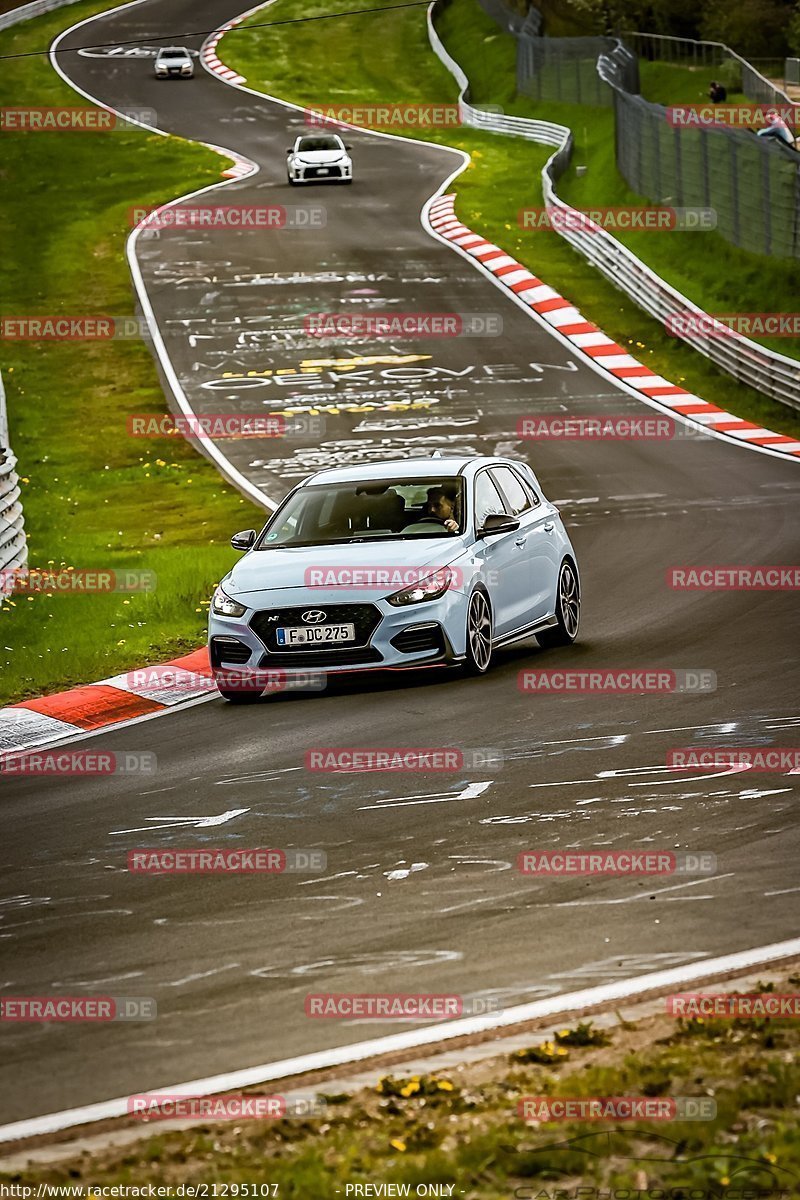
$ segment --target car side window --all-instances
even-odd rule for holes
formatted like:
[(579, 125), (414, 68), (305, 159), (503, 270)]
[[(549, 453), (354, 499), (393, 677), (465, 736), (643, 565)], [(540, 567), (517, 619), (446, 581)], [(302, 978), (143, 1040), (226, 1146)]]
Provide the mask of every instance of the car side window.
[(539, 502), (531, 488), (526, 488), (521, 479), (512, 468), (505, 466), (500, 466), (492, 469), (492, 473), (500, 487), (508, 503), (510, 512), (515, 516), (525, 512)]
[(474, 506), (475, 512), (475, 530), (481, 529), (490, 514), (502, 514), (506, 512), (505, 503), (488, 471), (483, 469), (476, 478), (474, 494), (475, 498)]

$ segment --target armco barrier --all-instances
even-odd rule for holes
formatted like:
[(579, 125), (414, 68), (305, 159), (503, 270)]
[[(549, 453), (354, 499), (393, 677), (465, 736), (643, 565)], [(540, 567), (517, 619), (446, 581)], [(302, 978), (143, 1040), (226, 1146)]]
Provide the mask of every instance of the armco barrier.
[(789, 406), (800, 409), (800, 362), (766, 348), (716, 322), (700, 308), (662, 279), (609, 232), (587, 221), (557, 195), (556, 181), (569, 164), (572, 152), (572, 134), (568, 127), (554, 123), (513, 116), (506, 116), (473, 107), (469, 101), (469, 82), (464, 72), (446, 50), (435, 29), (434, 17), (450, 0), (434, 0), (428, 10), (428, 30), (430, 43), (436, 55), (457, 81), (460, 90), (459, 105), (463, 124), (501, 134), (524, 137), (535, 142), (558, 147), (542, 169), (542, 189), (545, 207), (558, 209), (566, 218), (554, 224), (560, 235), (617, 287), (639, 306), (664, 325), (672, 318), (693, 318), (701, 331), (684, 328), (679, 337), (739, 381)]
[(9, 589), (6, 572), (25, 566), (27, 559), (27, 544), (23, 526), (23, 516), (18, 477), (15, 470), (17, 461), (10, 449), (4, 387), (0, 375), (0, 603)]
[(0, 15), (0, 31), (32, 18), (42, 15), (54, 10), (76, 2), (76, 0), (33, 0), (33, 2), (18, 7)]

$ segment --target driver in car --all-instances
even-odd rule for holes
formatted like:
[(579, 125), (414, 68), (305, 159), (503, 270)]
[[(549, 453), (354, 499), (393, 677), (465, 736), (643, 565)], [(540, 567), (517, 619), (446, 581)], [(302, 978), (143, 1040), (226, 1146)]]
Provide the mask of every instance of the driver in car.
[(423, 518), (432, 518), (442, 523), (449, 532), (458, 532), (459, 527), (455, 517), (455, 511), (456, 495), (449, 490), (441, 486), (437, 486), (429, 489), (423, 514)]

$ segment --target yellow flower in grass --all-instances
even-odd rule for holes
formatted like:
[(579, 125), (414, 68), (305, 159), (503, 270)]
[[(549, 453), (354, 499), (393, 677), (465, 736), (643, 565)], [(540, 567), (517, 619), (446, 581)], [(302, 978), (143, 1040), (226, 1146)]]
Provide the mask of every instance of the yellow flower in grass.
[(406, 1152), (406, 1142), (399, 1138), (391, 1140), (389, 1144), (393, 1148), (401, 1152)]

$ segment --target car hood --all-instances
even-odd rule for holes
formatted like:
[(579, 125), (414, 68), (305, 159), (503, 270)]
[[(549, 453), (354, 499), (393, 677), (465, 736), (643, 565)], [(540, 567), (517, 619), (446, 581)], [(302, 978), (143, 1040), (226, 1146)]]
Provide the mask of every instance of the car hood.
[[(222, 584), (225, 593), (246, 602), (251, 593), (299, 589), (330, 603), (335, 598), (368, 600), (390, 595), (404, 585), (405, 578), (393, 578), (384, 586), (366, 587), (366, 583), (374, 577), (368, 573), (385, 569), (395, 573), (429, 567), (434, 570), (452, 563), (463, 554), (465, 547), (464, 537), (421, 539), (417, 542), (405, 541), (275, 549), (250, 552), (236, 564)], [(353, 583), (348, 571), (362, 571), (360, 579)], [(407, 583), (413, 583), (420, 576), (412, 574)]]
[(321, 165), (332, 163), (344, 157), (345, 153), (342, 149), (332, 150), (304, 151), (300, 150), (295, 152), (296, 157), (302, 161), (310, 164)]

